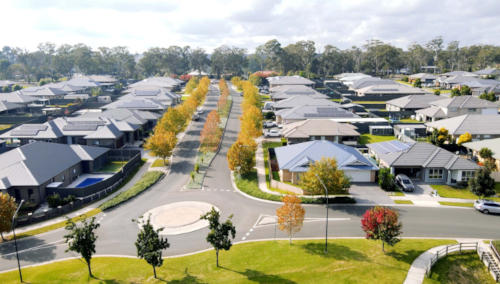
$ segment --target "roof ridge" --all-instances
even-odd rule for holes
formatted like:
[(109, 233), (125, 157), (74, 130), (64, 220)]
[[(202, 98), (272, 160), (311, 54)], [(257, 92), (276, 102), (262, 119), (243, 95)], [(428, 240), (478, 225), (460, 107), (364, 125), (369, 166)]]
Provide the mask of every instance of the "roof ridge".
[(455, 130), (455, 132), (463, 125), (465, 121), (469, 116), (469, 114), (465, 114), (464, 117), (460, 123)]
[[(414, 143), (404, 150), (398, 152), (394, 152), (399, 155), (392, 161), (391, 165), (393, 164), (401, 157), (402, 153), (406, 153), (407, 152), (414, 147), (417, 143)], [(383, 143), (385, 142), (380, 142)]]
[(473, 97), (471, 96), (467, 96), (464, 100), (460, 106), (460, 108), (463, 108), (466, 103)]
[(458, 160), (459, 156), (455, 155), (452, 155), (452, 159), (449, 160), (445, 167), (447, 169), (452, 167), (454, 163)]
[(433, 152), (427, 159), (423, 164), (422, 166), (424, 167), (428, 167), (427, 166), (435, 157), (439, 153), (441, 149), (438, 147), (436, 147), (436, 148)]

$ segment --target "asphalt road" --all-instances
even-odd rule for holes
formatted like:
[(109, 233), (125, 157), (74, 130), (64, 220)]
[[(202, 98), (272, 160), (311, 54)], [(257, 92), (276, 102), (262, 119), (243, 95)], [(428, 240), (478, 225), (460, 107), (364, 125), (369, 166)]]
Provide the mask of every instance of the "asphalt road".
[[(220, 153), (216, 157), (207, 173), (203, 190), (186, 190), (182, 187), (188, 182), (189, 174), (193, 168), (199, 142), (199, 135), (208, 112), (215, 108), (218, 97), (216, 92), (210, 93), (205, 104), (205, 111), (200, 121), (192, 123), (176, 149), (170, 174), (144, 193), (119, 207), (97, 216), (101, 226), (98, 230), (98, 238), (96, 251), (97, 255), (136, 255), (135, 241), (139, 227), (132, 221), (154, 207), (178, 201), (202, 201), (211, 203), (220, 209), (223, 219), (232, 214), (237, 231), (235, 242), (268, 238), (283, 238), (287, 236), (275, 228), (274, 224), (256, 224), (262, 216), (273, 216), (279, 205), (250, 199), (233, 190), (227, 165), (226, 154), (229, 147), (236, 139), (239, 129), (239, 122), (241, 97), (232, 90), (233, 105)], [(492, 238), (500, 238), (500, 216), (484, 215), (467, 208), (432, 208), (405, 206), (395, 206), (400, 212), (403, 225), (403, 237)], [(63, 240), (64, 228), (43, 234), (23, 239), (18, 242), (21, 265), (29, 265), (78, 255), (65, 251), (66, 245)], [(360, 227), (360, 217), (369, 206), (351, 205), (329, 205), (329, 237), (364, 237)], [(164, 255), (174, 255), (188, 253), (208, 248), (205, 238), (208, 231), (206, 228), (190, 233), (168, 237), (171, 246)], [(302, 229), (295, 237), (323, 237), (325, 229), (325, 205), (306, 205), (306, 220)], [(0, 271), (17, 267), (13, 242), (0, 244)]]

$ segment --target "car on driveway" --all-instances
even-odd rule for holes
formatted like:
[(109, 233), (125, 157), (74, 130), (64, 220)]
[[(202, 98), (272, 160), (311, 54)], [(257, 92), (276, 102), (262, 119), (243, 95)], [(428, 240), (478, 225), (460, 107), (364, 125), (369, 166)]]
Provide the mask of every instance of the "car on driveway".
[(409, 192), (413, 192), (415, 189), (415, 187), (409, 177), (403, 174), (398, 174), (395, 179), (396, 183), (400, 186), (403, 191)]
[(476, 200), (474, 204), (474, 208), (479, 211), (485, 214), (493, 213), (500, 214), (500, 203), (492, 201), (493, 200)]
[(271, 128), (277, 126), (277, 124), (275, 122), (271, 121), (265, 121), (263, 125), (265, 129), (266, 128)]
[(281, 137), (281, 132), (279, 130), (275, 129), (272, 129), (270, 130), (265, 133), (265, 137)]
[(199, 121), (200, 117), (199, 113), (198, 115), (196, 112), (193, 116), (192, 120), (195, 121)]

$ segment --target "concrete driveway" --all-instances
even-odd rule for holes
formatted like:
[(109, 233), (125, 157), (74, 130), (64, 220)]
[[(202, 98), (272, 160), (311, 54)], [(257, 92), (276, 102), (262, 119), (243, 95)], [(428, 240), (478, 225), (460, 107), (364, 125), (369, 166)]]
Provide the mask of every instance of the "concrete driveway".
[(385, 191), (384, 191), (375, 183), (353, 183), (350, 188), (349, 192), (356, 200), (356, 204), (379, 204), (377, 205), (395, 204), (392, 200)]

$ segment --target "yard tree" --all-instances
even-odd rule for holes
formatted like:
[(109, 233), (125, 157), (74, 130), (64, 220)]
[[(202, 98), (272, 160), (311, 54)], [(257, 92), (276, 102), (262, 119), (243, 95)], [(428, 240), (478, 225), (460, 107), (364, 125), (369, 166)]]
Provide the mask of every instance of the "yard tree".
[(450, 96), (452, 97), (461, 96), (461, 93), (459, 89), (458, 88), (455, 88), (451, 89), (451, 91)]
[(449, 137), (448, 130), (444, 128), (440, 128), (439, 130), (435, 129), (433, 131), (431, 137), (431, 142), (436, 145), (438, 146), (442, 146), (445, 142), (449, 140)]
[(259, 76), (255, 74), (253, 74), (249, 76), (249, 81), (255, 86), (259, 86), (261, 84), (262, 78)]
[(156, 267), (161, 267), (163, 263), (162, 251), (170, 247), (167, 238), (163, 238), (159, 235), (164, 228), (160, 228), (155, 230), (153, 226), (150, 222), (150, 216), (145, 220), (141, 219), (133, 221), (138, 223), (141, 227), (136, 240), (135, 244), (137, 251), (137, 256), (145, 260), (149, 264), (153, 267), (154, 277), (156, 280), (157, 276), (156, 271)]
[(17, 208), (17, 206), (14, 198), (9, 195), (10, 194), (0, 192), (0, 235), (2, 240), (5, 240), (3, 234), (4, 232), (8, 232), (11, 230), (12, 224), (12, 219), (14, 215)]
[(95, 222), (95, 217), (90, 218), (90, 222), (87, 218), (83, 220), (81, 225), (79, 226), (72, 221), (69, 217), (65, 227), (68, 232), (64, 237), (65, 241), (68, 245), (66, 252), (73, 251), (80, 254), (87, 264), (89, 276), (93, 277), (91, 269), (91, 260), (92, 256), (95, 252), (95, 243), (97, 239), (97, 235), (95, 233), (95, 229), (99, 228), (100, 224)]
[(496, 97), (494, 92), (486, 92), (482, 93), (479, 97), (481, 99), (483, 99), (494, 102), (496, 101)]
[(435, 94), (433, 95), (439, 96), (441, 92), (439, 92), (441, 91), (437, 89), (436, 90), (435, 89), (433, 93)]
[(413, 86), (413, 87), (420, 88), (422, 87), (422, 83), (420, 78), (418, 78), (414, 81)]
[(486, 147), (484, 147), (480, 149), (479, 154), (480, 157), (485, 160), (492, 159), (493, 155), (493, 154), (492, 150)]
[(400, 241), (399, 237), (402, 233), (401, 231), (402, 225), (399, 221), (399, 216), (397, 212), (389, 208), (377, 206), (367, 210), (363, 215), (361, 222), (362, 229), (366, 234), (366, 239), (381, 240), (382, 242), (382, 250), (385, 254), (385, 245), (386, 243), (391, 246), (395, 245), (396, 243)]
[(469, 95), (468, 96), (472, 95), (472, 91), (470, 87), (466, 85), (464, 85), (460, 87), (460, 95), (463, 96)]
[(465, 134), (460, 135), (458, 139), (457, 144), (460, 146), (464, 143), (472, 141), (472, 137), (470, 133), (468, 132), (463, 133)]
[(219, 267), (219, 250), (229, 250), (232, 245), (231, 239), (235, 238), (236, 231), (235, 226), (231, 223), (232, 215), (229, 216), (227, 220), (223, 223), (220, 222), (220, 213), (212, 207), (211, 211), (201, 216), (200, 219), (209, 221), (209, 232), (206, 238), (207, 242), (211, 244), (214, 248), (216, 253), (216, 266)]
[(234, 171), (238, 171), (238, 174), (247, 174), (252, 170), (255, 165), (255, 158), (256, 144), (251, 140), (247, 141), (248, 144), (245, 143), (246, 141), (241, 141), (244, 139), (238, 139), (230, 148), (228, 151), (227, 156), (229, 168)]
[[(315, 195), (324, 194), (324, 189), (321, 183), (322, 181), (327, 189), (329, 194), (347, 194), (350, 186), (350, 181), (343, 171), (337, 168), (336, 159), (323, 157), (321, 160), (311, 163), (308, 170), (300, 177), (300, 186), (306, 193)], [(320, 181), (318, 177), (322, 180)]]
[(161, 128), (156, 127), (154, 134), (147, 139), (145, 146), (146, 149), (151, 151), (152, 154), (159, 157), (163, 159), (165, 165), (167, 157), (171, 156), (177, 142), (177, 138), (174, 132), (166, 131)]
[(469, 189), (476, 195), (482, 197), (487, 197), (492, 196), (496, 194), (495, 189), (495, 180), (490, 176), (491, 172), (488, 168), (482, 168), (477, 171), (474, 177), (468, 181)]
[(296, 196), (292, 195), (287, 195), (282, 198), (283, 205), (275, 211), (278, 219), (279, 229), (284, 232), (288, 234), (290, 244), (292, 243), (292, 239), (293, 235), (301, 230), (303, 224), (305, 213), (305, 209), (302, 207), (300, 198)]
[(390, 168), (382, 167), (381, 167), (378, 174), (378, 181), (379, 185), (383, 190), (388, 191), (395, 191), (396, 189), (396, 185), (394, 181), (394, 176), (391, 172)]

